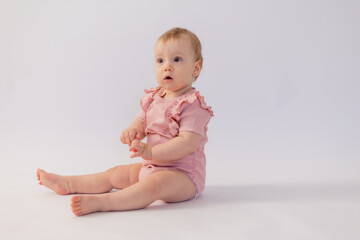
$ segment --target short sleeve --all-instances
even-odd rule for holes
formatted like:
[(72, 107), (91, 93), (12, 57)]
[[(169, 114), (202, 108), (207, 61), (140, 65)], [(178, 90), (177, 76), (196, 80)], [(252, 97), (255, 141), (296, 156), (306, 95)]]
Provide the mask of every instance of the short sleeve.
[(180, 126), (179, 131), (188, 131), (197, 133), (201, 135), (203, 135), (212, 116), (212, 112), (202, 107), (201, 108), (200, 101), (197, 100), (192, 103), (185, 106), (180, 115)]

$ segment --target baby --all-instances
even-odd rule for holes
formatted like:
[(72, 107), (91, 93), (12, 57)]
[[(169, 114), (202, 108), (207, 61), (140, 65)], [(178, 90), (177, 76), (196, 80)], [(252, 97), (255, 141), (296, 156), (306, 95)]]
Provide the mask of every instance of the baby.
[[(143, 162), (127, 165), (120, 165), (100, 173), (78, 176), (61, 176), (38, 169), (37, 176), (40, 185), (44, 185), (59, 194), (64, 195), (79, 193), (86, 193), (94, 195), (76, 195), (71, 198), (71, 205), (73, 213), (77, 216), (100, 211), (115, 211), (139, 209), (144, 208), (157, 200), (161, 200), (165, 202), (179, 202), (197, 198), (204, 189), (205, 181), (205, 162), (204, 146), (207, 141), (207, 126), (210, 119), (213, 115), (213, 110), (205, 104), (204, 99), (192, 85), (201, 72), (203, 59), (201, 52), (201, 43), (195, 34), (183, 28), (173, 28), (162, 35), (157, 41), (155, 47), (155, 68), (158, 87), (145, 91), (145, 96), (140, 100), (141, 109), (136, 118), (127, 129), (122, 132), (120, 139), (122, 143), (127, 144), (132, 153), (131, 158), (141, 157)], [(118, 191), (109, 192), (113, 189), (122, 189)], [(146, 144), (142, 141), (147, 136)]]

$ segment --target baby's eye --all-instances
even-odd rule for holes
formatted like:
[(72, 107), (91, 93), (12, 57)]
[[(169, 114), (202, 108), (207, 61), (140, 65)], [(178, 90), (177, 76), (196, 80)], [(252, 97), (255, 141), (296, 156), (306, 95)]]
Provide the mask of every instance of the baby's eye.
[(163, 63), (163, 59), (159, 58), (155, 61), (158, 63)]
[(181, 62), (183, 60), (179, 57), (175, 57), (174, 60), (176, 62)]

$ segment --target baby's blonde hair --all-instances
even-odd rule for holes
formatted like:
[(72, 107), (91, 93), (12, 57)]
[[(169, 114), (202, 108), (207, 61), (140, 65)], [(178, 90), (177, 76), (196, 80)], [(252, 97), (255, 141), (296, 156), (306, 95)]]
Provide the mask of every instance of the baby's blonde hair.
[[(184, 28), (182, 28), (176, 27), (169, 30), (163, 34), (158, 38), (157, 42), (161, 40), (161, 41), (166, 42), (170, 40), (176, 40), (180, 39), (180, 37), (184, 35), (189, 37), (192, 46), (194, 50), (195, 56), (195, 61), (201, 61), (201, 66), (203, 62), (203, 58), (201, 50), (201, 43), (197, 36), (192, 32)], [(198, 76), (194, 78), (197, 79)]]

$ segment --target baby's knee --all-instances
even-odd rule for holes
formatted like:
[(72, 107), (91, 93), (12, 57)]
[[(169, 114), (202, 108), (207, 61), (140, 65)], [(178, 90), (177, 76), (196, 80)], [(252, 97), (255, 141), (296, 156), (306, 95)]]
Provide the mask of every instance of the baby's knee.
[(115, 167), (109, 169), (105, 171), (106, 175), (109, 177), (113, 176), (114, 174), (117, 170), (119, 166), (115, 166)]
[(120, 165), (109, 169), (105, 172), (110, 183), (114, 188), (121, 189), (128, 187), (139, 181), (139, 173), (141, 166), (141, 164), (132, 164), (128, 165)]
[(117, 166), (109, 169), (105, 172), (109, 182), (113, 188), (120, 189), (125, 188), (127, 184), (126, 177), (125, 175), (124, 177), (124, 171), (122, 171), (121, 166)]

